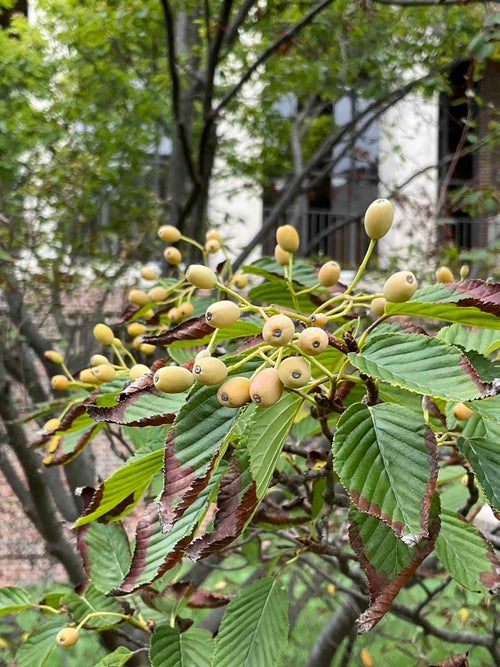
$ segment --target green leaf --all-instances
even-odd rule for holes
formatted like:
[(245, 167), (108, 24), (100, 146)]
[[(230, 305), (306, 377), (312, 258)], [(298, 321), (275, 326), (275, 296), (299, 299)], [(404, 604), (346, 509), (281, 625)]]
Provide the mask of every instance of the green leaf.
[(0, 588), (0, 615), (15, 613), (19, 612), (31, 607), (32, 603), (27, 591), (20, 587), (10, 586), (7, 586)]
[(106, 656), (97, 662), (93, 667), (121, 667), (127, 663), (135, 654), (127, 648), (120, 646), (111, 653)]
[(458, 449), (467, 459), (488, 502), (496, 509), (500, 511), (500, 445), (499, 441), (494, 441), (484, 438), (458, 438), (457, 443)]
[(242, 590), (229, 604), (224, 614), (216, 641), (215, 650), (212, 661), (212, 667), (264, 667), (276, 667), (286, 644), (288, 631), (287, 595), (278, 578), (265, 578), (257, 581)]
[(450, 326), (444, 327), (437, 332), (436, 337), (449, 343), (457, 345), (466, 350), (474, 350), (486, 355), (500, 345), (500, 337), (498, 331), (491, 329), (473, 329), (458, 324), (454, 324)]
[(500, 319), (498, 315), (498, 305), (490, 300), (490, 295), (497, 289), (494, 283), (485, 283), (479, 280), (469, 280), (447, 285), (438, 284), (425, 288), (419, 289), (409, 301), (402, 303), (388, 303), (386, 307), (386, 313), (393, 315), (404, 315), (435, 319), (492, 329), (500, 329)]
[(114, 598), (106, 595), (90, 584), (82, 595), (71, 593), (62, 598), (62, 603), (68, 610), (77, 623), (81, 622), (88, 614), (98, 614), (91, 618), (86, 622), (86, 626), (93, 628), (103, 629), (112, 627), (124, 621), (118, 616), (99, 615), (99, 612), (113, 612), (119, 614), (123, 614), (123, 609), (119, 602)]
[(370, 376), (417, 393), (458, 401), (465, 401), (491, 394), (490, 387), (482, 383), (465, 355), (456, 347), (438, 339), (419, 334), (391, 334), (380, 336), (369, 336), (366, 343), (358, 354), (352, 353), (348, 355), (351, 363), (364, 373)]
[[(238, 338), (243, 338), (257, 335), (262, 331), (262, 321), (252, 318), (245, 318), (239, 320), (229, 327), (218, 329), (216, 336), (216, 341), (223, 341)], [(205, 345), (212, 339), (212, 333), (209, 334), (197, 339), (176, 340), (168, 345), (168, 349), (191, 347), (194, 345)]]
[(16, 667), (44, 667), (51, 656), (59, 650), (56, 641), (57, 633), (64, 627), (64, 623), (61, 618), (56, 616), (43, 621), (32, 630), (25, 642), (21, 645), (16, 654)]
[(437, 478), (437, 469), (434, 436), (426, 427), (422, 416), (400, 405), (384, 403), (371, 407), (361, 404), (352, 405), (341, 417), (338, 423), (333, 442), (334, 466), (342, 483), (346, 488), (353, 502), (361, 511), (366, 512), (382, 520), (390, 526), (399, 537), (408, 536), (417, 541), (427, 536), (430, 505)]
[(213, 649), (213, 639), (211, 633), (206, 630), (191, 628), (182, 634), (178, 629), (172, 628), (167, 625), (160, 625), (155, 628), (151, 641), (149, 656), (152, 667), (210, 667), (211, 656)]
[[(303, 312), (308, 313), (315, 309), (318, 303), (314, 304), (313, 297), (309, 294), (303, 294), (296, 297), (296, 301), (293, 299), (288, 288), (288, 284), (283, 278), (278, 282), (265, 282), (251, 288), (248, 294), (248, 299), (254, 302), (259, 302), (271, 304), (277, 304)], [(296, 291), (300, 291), (301, 286), (294, 283)]]
[(122, 527), (117, 524), (105, 524), (93, 522), (85, 533), (85, 540), (88, 546), (87, 557), (89, 564), (91, 582), (93, 586), (103, 593), (107, 593), (112, 589), (120, 584), (129, 569), (131, 557), (127, 537)]
[(107, 521), (115, 521), (129, 513), (136, 506), (150, 482), (153, 476), (163, 466), (163, 450), (157, 450), (146, 454), (138, 454), (132, 457), (119, 469), (100, 485), (95, 492), (90, 504), (83, 515), (76, 521), (75, 526), (81, 526), (104, 516)]
[(478, 415), (482, 418), (493, 421), (500, 425), (500, 394), (492, 397), (477, 401), (474, 401), (469, 404), (470, 408)]
[(500, 564), (492, 548), (484, 539), (476, 528), (454, 512), (443, 508), (441, 518), (441, 530), (435, 545), (436, 552), (441, 562), (454, 580), (469, 590), (483, 592), (492, 588), (497, 584), (500, 573)]
[(285, 391), (281, 398), (274, 405), (265, 408), (250, 406), (245, 415), (245, 424), (240, 441), (248, 450), (250, 457), (250, 468), (254, 479), (257, 485), (257, 497), (261, 499), (266, 492), (283, 445), (303, 401), (300, 396), (292, 392)]
[[(249, 265), (242, 266), (242, 270), (251, 274), (263, 277), (268, 281), (280, 283), (285, 274), (284, 267), (279, 264), (273, 259), (269, 257), (261, 257)], [(293, 279), (302, 286), (311, 287), (318, 284), (316, 269), (307, 262), (298, 258), (294, 258), (293, 273)]]

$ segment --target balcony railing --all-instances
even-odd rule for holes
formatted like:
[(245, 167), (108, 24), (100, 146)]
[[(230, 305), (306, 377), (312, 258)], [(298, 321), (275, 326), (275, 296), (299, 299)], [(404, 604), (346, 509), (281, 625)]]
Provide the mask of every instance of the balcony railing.
[[(298, 227), (301, 238), (300, 255), (319, 255), (331, 258), (341, 263), (342, 267), (351, 268), (359, 265), (367, 249), (369, 240), (363, 230), (361, 215), (341, 215), (320, 209), (309, 209), (302, 217)], [(277, 226), (289, 223), (292, 219), (292, 212), (288, 209), (280, 217), (263, 244), (263, 253), (268, 254), (273, 254), (275, 243), (275, 232)], [(264, 223), (272, 210), (264, 207), (263, 216)]]

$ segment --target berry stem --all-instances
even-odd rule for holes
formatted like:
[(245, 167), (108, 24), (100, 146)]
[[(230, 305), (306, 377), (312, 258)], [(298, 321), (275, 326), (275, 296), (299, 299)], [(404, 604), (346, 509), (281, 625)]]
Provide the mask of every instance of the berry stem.
[(367, 265), (376, 244), (376, 240), (372, 239), (371, 238), (368, 248), (362, 261), (351, 283), (346, 290), (344, 294), (349, 295), (358, 283)]
[(93, 612), (86, 615), (82, 620), (76, 627), (77, 632), (87, 623), (90, 618), (101, 616), (110, 616), (122, 619), (134, 626), (149, 633), (149, 629), (146, 623), (137, 619), (132, 616), (115, 612), (107, 612), (102, 611), (98, 612)]
[(294, 308), (296, 311), (300, 310), (298, 301), (293, 285), (293, 263), (294, 257), (293, 253), (290, 253), (289, 258), (288, 267), (285, 268), (285, 275), (287, 280), (289, 292), (292, 298)]

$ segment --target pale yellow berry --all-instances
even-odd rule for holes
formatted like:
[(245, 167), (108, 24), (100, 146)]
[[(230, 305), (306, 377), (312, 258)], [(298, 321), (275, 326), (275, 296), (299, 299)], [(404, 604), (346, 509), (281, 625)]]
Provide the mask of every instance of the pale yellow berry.
[(187, 270), (185, 276), (187, 281), (196, 287), (203, 289), (210, 289), (214, 287), (217, 281), (216, 275), (209, 267), (202, 265), (190, 265)]
[(394, 211), (392, 203), (386, 199), (380, 198), (371, 203), (365, 212), (364, 221), (365, 230), (370, 239), (377, 240), (386, 235), (392, 225), (394, 216)]
[(326, 314), (321, 312), (317, 313), (313, 313), (313, 314), (309, 316), (309, 321), (316, 326), (321, 327), (325, 327), (328, 322), (328, 318)]
[(233, 282), (234, 286), (238, 289), (243, 289), (247, 286), (248, 282), (248, 280), (247, 276), (243, 273), (236, 273), (233, 277)]
[(300, 388), (307, 384), (311, 378), (311, 369), (309, 363), (303, 357), (293, 356), (282, 360), (277, 369), (279, 377), (284, 386), (288, 388)]
[(274, 368), (266, 368), (256, 374), (251, 382), (250, 387), (250, 397), (251, 401), (262, 407), (268, 407), (274, 404), (281, 396), (283, 392), (284, 386), (279, 377), (278, 371)]
[(162, 286), (155, 286), (149, 290), (148, 295), (149, 300), (155, 302), (161, 302), (166, 300), (168, 295), (167, 290)]
[(43, 429), (47, 431), (54, 431), (58, 429), (61, 423), (60, 419), (56, 418), (51, 418), (43, 425)]
[(179, 366), (166, 366), (157, 370), (154, 375), (153, 380), (154, 384), (158, 390), (167, 393), (179, 393), (187, 390), (194, 382), (194, 376), (187, 368)]
[(466, 405), (462, 402), (460, 402), (455, 405), (453, 409), (453, 413), (456, 419), (461, 420), (466, 420), (470, 418), (474, 414), (472, 410)]
[(250, 401), (250, 380), (245, 377), (231, 377), (222, 384), (217, 393), (218, 402), (227, 407), (237, 408), (242, 406)]
[(139, 350), (144, 353), (144, 354), (149, 355), (155, 352), (156, 348), (155, 346), (147, 343), (141, 343), (139, 346)]
[(289, 264), (290, 257), (290, 253), (284, 250), (277, 244), (274, 250), (274, 256), (277, 263), (282, 266), (285, 266)]
[(101, 364), (92, 368), (92, 372), (95, 377), (99, 383), (108, 382), (114, 380), (116, 376), (116, 370), (108, 363), (104, 364)]
[(170, 246), (165, 248), (163, 254), (166, 261), (170, 264), (174, 266), (179, 265), (182, 260), (182, 254), (176, 247)]
[(135, 288), (130, 290), (128, 294), (128, 298), (130, 302), (138, 306), (142, 306), (148, 303), (149, 301), (148, 295), (142, 290)]
[(177, 307), (181, 319), (185, 319), (190, 317), (192, 316), (194, 312), (194, 308), (192, 303), (187, 301), (182, 303)]
[(452, 271), (446, 266), (441, 266), (436, 269), (435, 276), (437, 281), (441, 283), (449, 283), (454, 281), (454, 277)]
[(214, 240), (218, 241), (220, 245), (222, 245), (224, 240), (222, 235), (219, 231), (214, 229), (209, 229), (206, 233), (205, 237), (207, 241)]
[(206, 385), (213, 385), (218, 384), (226, 378), (228, 371), (227, 367), (221, 359), (209, 356), (210, 357), (197, 357), (192, 370), (193, 377), (201, 384)]
[(298, 250), (300, 243), (299, 235), (296, 229), (291, 225), (287, 224), (278, 227), (276, 231), (276, 240), (278, 245), (287, 252), (294, 253)]
[(263, 326), (262, 335), (265, 341), (269, 344), (275, 347), (279, 347), (290, 342), (295, 332), (294, 323), (287, 315), (278, 314), (270, 317)]
[(338, 263), (332, 260), (324, 263), (319, 270), (318, 275), (318, 281), (321, 285), (325, 287), (329, 287), (334, 285), (338, 282), (340, 275), (341, 269)]
[(76, 644), (79, 638), (79, 633), (77, 629), (72, 627), (66, 627), (59, 631), (56, 637), (56, 641), (58, 645), (67, 647), (72, 646)]
[(59, 374), (51, 377), (51, 384), (52, 388), (58, 391), (63, 391), (67, 389), (69, 384), (69, 379), (65, 375)]
[(158, 272), (152, 267), (145, 266), (141, 268), (140, 273), (141, 277), (145, 280), (152, 281), (157, 279), (158, 277)]
[(236, 303), (228, 300), (221, 300), (210, 305), (205, 314), (205, 318), (207, 322), (211, 327), (216, 328), (228, 327), (235, 323), (239, 319), (241, 311)]
[(63, 356), (59, 353), (53, 350), (46, 350), (44, 353), (44, 357), (56, 364), (62, 364), (63, 362)]
[(370, 306), (370, 310), (372, 314), (376, 317), (380, 317), (384, 314), (387, 303), (386, 299), (383, 297), (376, 297), (371, 301)]
[(172, 225), (162, 225), (158, 230), (158, 236), (164, 241), (170, 243), (174, 243), (180, 240), (181, 234), (180, 230)]
[(299, 335), (297, 342), (300, 349), (304, 354), (315, 355), (319, 354), (325, 350), (326, 350), (329, 344), (329, 338), (327, 332), (323, 329), (319, 327), (310, 327), (303, 330)]
[(143, 364), (136, 364), (129, 369), (129, 378), (132, 382), (138, 379), (146, 374), (150, 373), (149, 367)]
[(210, 254), (213, 254), (217, 252), (221, 249), (221, 245), (219, 241), (216, 238), (206, 241), (204, 248), (205, 246), (205, 251)]
[(94, 375), (93, 370), (92, 368), (87, 368), (82, 370), (79, 374), (79, 380), (85, 383), (94, 385), (99, 383), (99, 382), (98, 378)]
[(128, 334), (133, 337), (142, 335), (146, 330), (146, 326), (143, 324), (139, 322), (133, 322), (128, 325), (127, 330)]
[(383, 296), (388, 302), (401, 303), (410, 299), (416, 291), (418, 285), (414, 274), (408, 271), (400, 271), (389, 277), (385, 283), (383, 289)]
[(114, 336), (113, 332), (110, 327), (102, 323), (99, 323), (94, 326), (93, 331), (94, 336), (98, 341), (104, 345), (112, 345), (114, 342)]

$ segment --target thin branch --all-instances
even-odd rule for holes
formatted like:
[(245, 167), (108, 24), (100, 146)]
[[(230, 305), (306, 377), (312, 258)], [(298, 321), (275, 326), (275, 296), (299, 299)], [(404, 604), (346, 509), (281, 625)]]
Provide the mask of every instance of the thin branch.
[(253, 75), (260, 66), (269, 59), (272, 54), (279, 49), (282, 44), (290, 40), (294, 37), (306, 26), (311, 23), (315, 16), (335, 0), (323, 0), (316, 5), (299, 21), (286, 31), (269, 46), (262, 53), (252, 65), (246, 71), (235, 86), (227, 93), (212, 112), (216, 118), (221, 112), (238, 93), (244, 85)]

